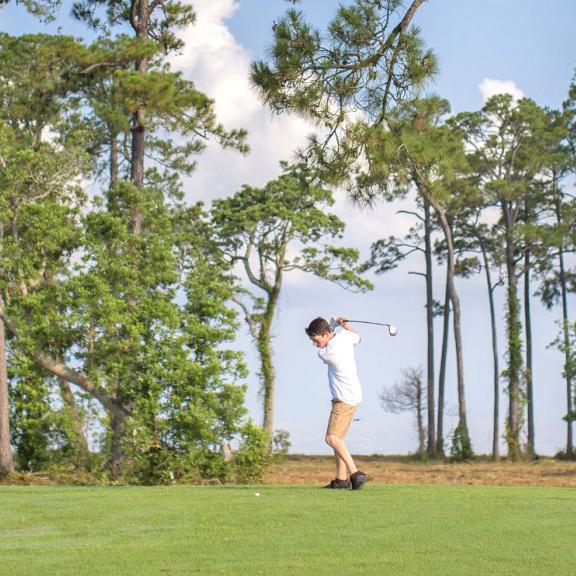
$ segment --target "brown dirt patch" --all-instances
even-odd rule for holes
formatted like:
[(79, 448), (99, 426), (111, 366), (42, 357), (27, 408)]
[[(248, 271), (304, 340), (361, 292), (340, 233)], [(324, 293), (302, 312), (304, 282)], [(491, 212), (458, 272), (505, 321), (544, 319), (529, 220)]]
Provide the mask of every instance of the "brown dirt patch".
[[(399, 458), (375, 457), (355, 457), (356, 464), (370, 476), (372, 482), (384, 484), (467, 484), (490, 485), (518, 485), (576, 487), (576, 462), (542, 458), (529, 462), (519, 462), (479, 460), (463, 463), (453, 463), (441, 461), (423, 462)], [(265, 484), (324, 484), (334, 477), (334, 458), (327, 456), (305, 456), (289, 455), (284, 461), (271, 466), (264, 480)]]

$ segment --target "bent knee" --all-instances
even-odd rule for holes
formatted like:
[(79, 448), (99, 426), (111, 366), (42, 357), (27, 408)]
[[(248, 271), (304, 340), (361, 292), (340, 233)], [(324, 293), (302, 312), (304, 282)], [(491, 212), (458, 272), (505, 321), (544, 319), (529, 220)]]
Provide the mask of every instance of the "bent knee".
[(325, 436), (325, 441), (329, 446), (333, 447), (335, 443), (339, 441), (339, 440), (338, 436), (330, 434)]

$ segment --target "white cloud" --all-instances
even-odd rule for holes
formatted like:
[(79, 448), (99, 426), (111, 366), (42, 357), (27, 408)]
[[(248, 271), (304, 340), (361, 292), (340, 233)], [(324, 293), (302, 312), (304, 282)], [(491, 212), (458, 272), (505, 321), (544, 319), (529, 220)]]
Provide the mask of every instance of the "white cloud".
[(497, 94), (511, 94), (515, 101), (521, 99), (525, 96), (522, 90), (511, 80), (502, 80), (486, 78), (479, 84), (479, 88), (482, 94), (483, 100), (486, 101), (491, 97)]
[[(249, 73), (251, 57), (249, 51), (239, 44), (227, 27), (226, 22), (240, 6), (237, 0), (206, 0), (194, 3), (197, 16), (196, 23), (181, 33), (185, 43), (182, 54), (172, 59), (171, 64), (215, 100), (215, 108), (218, 118), (228, 129), (246, 127), (251, 151), (245, 158), (235, 151), (224, 151), (215, 143), (211, 143), (199, 159), (197, 171), (186, 183), (187, 194), (193, 200), (204, 200), (208, 202), (215, 198), (229, 195), (239, 190), (242, 184), (260, 186), (279, 175), (279, 161), (293, 159), (296, 150), (306, 142), (307, 136), (314, 132), (314, 127), (299, 118), (287, 115), (275, 116), (263, 105), (249, 80)], [(343, 193), (338, 193), (334, 210), (347, 224), (344, 244), (358, 246), (364, 254), (371, 242), (378, 238), (392, 234), (400, 234), (408, 228), (406, 217), (398, 217), (395, 213), (397, 208), (381, 203), (372, 210), (358, 210)]]
[(250, 53), (234, 39), (225, 22), (239, 7), (238, 1), (230, 0), (211, 0), (194, 3), (197, 16), (196, 23), (183, 31), (182, 36), (186, 43), (181, 55), (174, 57), (171, 62), (175, 70), (179, 70), (198, 87), (214, 99), (217, 118), (227, 129), (244, 128), (248, 130), (248, 141), (251, 151), (246, 158), (233, 151), (224, 151), (215, 143), (210, 143), (198, 163), (197, 171), (186, 184), (187, 193), (194, 200), (203, 199), (207, 201), (236, 192), (243, 183), (260, 186), (279, 175), (279, 161), (292, 159), (296, 148), (302, 145), (313, 129), (302, 120), (288, 116), (274, 117), (260, 101), (256, 92), (249, 82)]

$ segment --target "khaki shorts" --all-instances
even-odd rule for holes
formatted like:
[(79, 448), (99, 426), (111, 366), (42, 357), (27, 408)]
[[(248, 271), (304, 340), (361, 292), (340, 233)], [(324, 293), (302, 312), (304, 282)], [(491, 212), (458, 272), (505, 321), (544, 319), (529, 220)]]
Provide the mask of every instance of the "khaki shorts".
[(345, 403), (339, 400), (332, 400), (332, 406), (326, 435), (334, 435), (341, 439), (345, 437), (347, 433), (354, 416), (357, 406), (353, 406)]

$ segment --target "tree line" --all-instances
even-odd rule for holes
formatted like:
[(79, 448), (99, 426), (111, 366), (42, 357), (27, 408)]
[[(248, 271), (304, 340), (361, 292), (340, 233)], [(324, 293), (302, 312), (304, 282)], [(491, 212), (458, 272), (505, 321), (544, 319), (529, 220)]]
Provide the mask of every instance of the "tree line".
[[(305, 163), (282, 164), (280, 177), (260, 190), (247, 185), (233, 197), (216, 201), (210, 209), (186, 199), (180, 178), (191, 175), (208, 140), (248, 154), (245, 129), (225, 129), (214, 115), (214, 101), (167, 65), (168, 57), (184, 45), (176, 32), (195, 21), (194, 9), (185, 2), (72, 2), (72, 15), (99, 36), (91, 45), (64, 35), (0, 35), (0, 293), (0, 470), (3, 476), (15, 469), (34, 472), (59, 463), (132, 481), (162, 482), (184, 477), (247, 480), (259, 477), (274, 445), (283, 451), (288, 441), (282, 432), (273, 434), (274, 381), (270, 343), (273, 317), (284, 273), (298, 269), (360, 291), (370, 285), (357, 274), (358, 251), (328, 243), (341, 237), (344, 223), (329, 211), (333, 196)], [(262, 428), (248, 419), (244, 401), (247, 372), (243, 355), (232, 347), (243, 316), (260, 352), (265, 424)], [(21, 2), (39, 18), (52, 19), (60, 2)], [(239, 262), (263, 297), (251, 293), (235, 271)], [(301, 244), (297, 256), (288, 255), (289, 242)]]
[[(139, 482), (162, 482), (182, 478), (255, 479), (269, 460), (274, 438), (274, 368), (270, 338), (285, 274), (297, 269), (353, 290), (371, 290), (366, 271), (387, 272), (415, 251), (425, 256), (428, 339), (426, 398), (428, 455), (444, 455), (443, 404), (449, 320), (456, 344), (459, 421), (452, 443), (461, 458), (473, 455), (467, 424), (458, 276), (484, 272), (492, 310), (495, 401), (495, 457), (498, 437), (498, 388), (504, 376), (509, 403), (505, 434), (512, 459), (534, 450), (529, 302), (535, 287), (546, 306), (562, 305), (562, 322), (556, 346), (563, 352), (566, 383), (567, 455), (573, 455), (571, 422), (574, 418), (574, 326), (568, 315), (568, 293), (575, 288), (569, 255), (574, 249), (574, 201), (566, 184), (574, 169), (574, 84), (561, 111), (545, 110), (530, 100), (496, 96), (479, 112), (450, 115), (448, 103), (436, 97), (422, 97), (421, 89), (436, 70), (435, 58), (411, 23), (421, 0), (401, 11), (399, 1), (360, 0), (338, 10), (325, 35), (306, 24), (303, 13), (292, 9), (274, 26), (270, 59), (252, 64), (251, 78), (265, 103), (274, 111), (299, 113), (322, 128), (293, 163), (282, 163), (280, 176), (260, 189), (248, 185), (206, 208), (185, 198), (181, 177), (192, 174), (207, 141), (248, 154), (246, 130), (221, 126), (215, 115), (213, 100), (168, 66), (168, 57), (184, 46), (177, 30), (194, 22), (194, 10), (188, 3), (167, 0), (73, 1), (72, 15), (98, 35), (91, 44), (63, 35), (0, 36), (0, 471), (25, 470), (39, 470), (58, 462)], [(405, 238), (385, 238), (374, 243), (369, 261), (362, 263), (357, 249), (339, 245), (345, 225), (330, 209), (334, 188), (344, 186), (358, 203), (387, 201), (416, 192), (415, 213), (419, 223)], [(263, 405), (263, 427), (248, 419), (243, 400), (247, 373), (242, 354), (231, 346), (244, 319), (259, 355)], [(492, 294), (500, 283), (506, 284), (506, 370), (499, 368)], [(446, 297), (441, 305), (434, 301), (431, 288), (434, 257), (446, 264)], [(434, 372), (433, 317), (443, 313), (444, 333), (438, 388)], [(41, 18), (52, 18), (59, 1), (21, 1), (21, 5)], [(525, 450), (520, 440), (526, 411), (529, 443)], [(524, 285), (524, 322), (521, 317), (519, 286)]]
[[(531, 325), (531, 299), (536, 294), (549, 309), (560, 303), (562, 311), (559, 339), (555, 344), (564, 354), (564, 375), (566, 382), (566, 454), (572, 454), (573, 384), (572, 352), (573, 330), (568, 313), (568, 292), (573, 290), (574, 271), (566, 267), (566, 255), (574, 252), (574, 198), (567, 190), (574, 160), (571, 131), (573, 127), (572, 96), (565, 102), (562, 111), (546, 110), (527, 98), (517, 102), (509, 95), (498, 95), (489, 99), (481, 111), (448, 116), (449, 103), (438, 99), (415, 100), (397, 117), (395, 126), (387, 132), (387, 138), (396, 138), (389, 150), (402, 149), (411, 156), (407, 164), (397, 153), (398, 169), (409, 171), (400, 175), (418, 192), (418, 208), (412, 213), (419, 223), (402, 238), (388, 237), (373, 244), (369, 266), (384, 274), (414, 253), (425, 257), (426, 301), (428, 333), (427, 398), (427, 451), (429, 455), (444, 452), (443, 407), (449, 315), (454, 315), (454, 334), (459, 330), (454, 302), (458, 303), (454, 278), (483, 273), (489, 302), (493, 359), (494, 428), (492, 454), (499, 457), (499, 383), (504, 379), (509, 400), (509, 408), (504, 432), (509, 456), (517, 459), (523, 452), (534, 457), (533, 349)], [(506, 289), (506, 368), (500, 371), (497, 335), (498, 314), (493, 293), (501, 284)], [(436, 422), (434, 408), (434, 313), (444, 316)], [(447, 263), (446, 294), (443, 304), (434, 302), (431, 289), (433, 256)], [(465, 391), (459, 378), (458, 398), (460, 422), (455, 434), (461, 434), (465, 453), (471, 449), (466, 428)], [(521, 446), (523, 421), (527, 423), (525, 447)], [(417, 382), (412, 373), (407, 379), (409, 389)], [(442, 233), (434, 245), (432, 238), (435, 229)], [(462, 349), (462, 340), (455, 339), (456, 349)], [(394, 158), (391, 152), (388, 166), (393, 166)]]
[[(499, 382), (503, 378), (509, 403), (504, 432), (510, 459), (534, 455), (533, 349), (530, 305), (534, 290), (548, 308), (561, 304), (560, 331), (554, 345), (564, 354), (563, 373), (566, 384), (566, 455), (573, 457), (574, 383), (574, 321), (568, 315), (568, 293), (574, 291), (574, 269), (566, 265), (575, 247), (575, 201), (569, 189), (574, 172), (576, 84), (572, 83), (561, 110), (544, 109), (526, 97), (516, 103), (510, 95), (492, 96), (480, 111), (451, 115), (449, 103), (436, 96), (422, 96), (422, 86), (437, 70), (433, 52), (426, 48), (411, 20), (422, 2), (413, 1), (394, 28), (388, 25), (401, 3), (362, 1), (340, 8), (324, 33), (311, 27), (300, 12), (292, 9), (276, 26), (270, 59), (253, 63), (252, 80), (275, 112), (292, 112), (314, 120), (324, 129), (300, 154), (314, 162), (328, 182), (346, 187), (354, 201), (365, 204), (396, 199), (415, 191), (418, 225), (404, 238), (387, 238), (375, 242), (365, 268), (385, 273), (414, 251), (425, 256), (427, 328), (427, 373), (425, 386), (427, 426), (426, 452), (430, 456), (444, 455), (445, 447), (443, 421), (447, 347), (450, 319), (455, 346), (458, 399), (458, 424), (451, 437), (454, 456), (467, 459), (473, 452), (467, 421), (461, 307), (456, 278), (484, 271), (490, 304), (494, 366), (494, 410), (493, 457), (499, 457)], [(501, 282), (506, 287), (506, 368), (500, 370), (493, 292)], [(444, 302), (437, 306), (432, 294), (433, 256), (446, 263), (446, 290)], [(434, 313), (444, 314), (443, 339), (437, 393), (434, 368)], [(410, 409), (421, 415), (421, 395), (414, 392)], [(413, 371), (405, 380), (414, 383)], [(522, 436), (526, 420), (527, 442)], [(432, 240), (437, 229), (441, 240)]]

